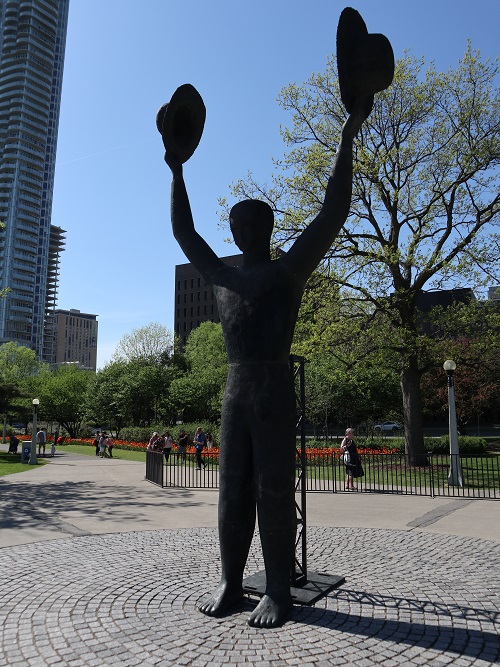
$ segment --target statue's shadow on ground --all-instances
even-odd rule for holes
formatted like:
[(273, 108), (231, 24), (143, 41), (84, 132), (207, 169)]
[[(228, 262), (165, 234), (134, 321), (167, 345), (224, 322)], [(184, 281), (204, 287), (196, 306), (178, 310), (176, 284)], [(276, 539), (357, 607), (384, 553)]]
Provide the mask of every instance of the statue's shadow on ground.
[[(149, 518), (158, 508), (158, 492), (156, 487), (149, 485), (141, 491), (140, 497), (134, 498), (127, 486), (119, 487), (115, 485), (95, 484), (91, 481), (79, 482), (47, 482), (41, 487), (36, 484), (30, 485), (29, 481), (16, 482), (10, 480), (4, 484), (0, 483), (0, 493), (2, 500), (2, 515), (0, 519), (0, 529), (57, 527), (61, 527), (58, 518), (59, 512), (64, 512), (67, 521), (71, 521), (71, 515), (89, 517), (98, 522), (115, 521), (122, 522), (125, 530), (128, 522)], [(189, 507), (196, 508), (202, 504), (196, 500), (196, 495), (191, 489), (176, 489), (171, 499), (177, 503), (181, 500), (184, 508)], [(164, 489), (161, 499), (163, 508), (169, 508), (169, 489)], [(106, 498), (114, 498), (112, 503), (106, 502)], [(26, 507), (30, 508), (28, 513)]]
[[(452, 626), (454, 620), (470, 618), (492, 624), (498, 620), (499, 612), (454, 605), (447, 606), (418, 600), (377, 595), (368, 595), (363, 592), (344, 589), (329, 595), (325, 600), (340, 597), (366, 607), (367, 616), (311, 606), (294, 606), (287, 622), (288, 627), (294, 623), (322, 628), (372, 639), (426, 649), (495, 662), (500, 656), (500, 645), (497, 633)], [(372, 617), (375, 608), (385, 608), (388, 614), (398, 609), (410, 609), (415, 613), (425, 614), (425, 622), (406, 621)], [(246, 597), (218, 618), (222, 620), (227, 619), (236, 614), (250, 615), (258, 603), (258, 598)], [(279, 629), (265, 629), (258, 628), (258, 632), (279, 632)], [(435, 615), (435, 624), (428, 618)]]

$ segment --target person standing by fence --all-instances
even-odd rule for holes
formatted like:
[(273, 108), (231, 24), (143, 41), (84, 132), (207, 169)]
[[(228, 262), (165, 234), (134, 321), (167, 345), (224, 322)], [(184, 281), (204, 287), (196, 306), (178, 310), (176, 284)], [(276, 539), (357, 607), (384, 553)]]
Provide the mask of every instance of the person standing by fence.
[(193, 443), (195, 447), (196, 459), (197, 466), (196, 467), (197, 470), (201, 470), (201, 467), (206, 468), (206, 464), (201, 455), (203, 450), (206, 445), (206, 436), (201, 427), (198, 427), (196, 430), (194, 439)]
[(345, 436), (341, 444), (341, 449), (343, 461), (346, 469), (346, 480), (345, 489), (348, 490), (358, 490), (353, 484), (353, 478), (362, 476), (361, 462), (356, 445), (353, 439), (354, 433), (354, 429), (348, 428), (345, 433)]
[(165, 463), (168, 463), (173, 444), (173, 440), (172, 437), (168, 431), (163, 435), (163, 452), (165, 459)]
[(184, 429), (182, 429), (178, 440), (178, 454), (181, 460), (182, 461), (186, 461), (186, 457), (187, 447), (189, 440), (189, 438)]

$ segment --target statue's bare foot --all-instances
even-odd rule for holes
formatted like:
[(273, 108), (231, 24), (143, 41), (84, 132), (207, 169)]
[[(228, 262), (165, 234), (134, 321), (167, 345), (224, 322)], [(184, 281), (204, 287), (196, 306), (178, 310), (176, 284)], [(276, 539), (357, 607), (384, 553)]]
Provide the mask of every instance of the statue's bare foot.
[(212, 593), (210, 597), (199, 605), (198, 609), (203, 613), (210, 616), (217, 616), (221, 615), (229, 608), (241, 600), (243, 596), (243, 591), (241, 587), (235, 588), (231, 588), (226, 582), (221, 582), (217, 589)]
[(254, 611), (251, 615), (248, 621), (249, 625), (254, 627), (269, 628), (279, 627), (284, 624), (293, 606), (291, 600), (288, 596), (282, 600), (278, 598), (274, 599), (268, 595), (264, 595)]

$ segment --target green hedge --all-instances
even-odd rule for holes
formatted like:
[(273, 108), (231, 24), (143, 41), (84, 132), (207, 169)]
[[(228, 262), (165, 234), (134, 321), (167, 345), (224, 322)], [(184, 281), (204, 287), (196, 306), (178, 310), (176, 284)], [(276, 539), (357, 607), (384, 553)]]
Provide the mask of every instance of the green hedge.
[(174, 425), (154, 424), (148, 427), (126, 427), (121, 430), (119, 439), (131, 442), (139, 442), (148, 443), (154, 431), (161, 435), (168, 431), (172, 436), (175, 444), (177, 444), (181, 430), (184, 429), (187, 433), (191, 435), (191, 439), (194, 438), (194, 434), (197, 427), (200, 425), (205, 433), (211, 433), (215, 444), (218, 445), (220, 440), (220, 425), (206, 421), (192, 423), (187, 423), (179, 425)]
[[(367, 448), (375, 450), (394, 449), (404, 453), (405, 445), (404, 438), (364, 438), (360, 437), (355, 439), (358, 448)], [(466, 436), (459, 436), (458, 441), (460, 454), (464, 456), (481, 456), (487, 454), (487, 443), (486, 439), (480, 437)], [(449, 454), (449, 436), (443, 436), (438, 438), (424, 438), (424, 450), (433, 454)], [(306, 447), (311, 448), (317, 448), (338, 447), (339, 445), (330, 441), (308, 439), (306, 442)]]
[[(487, 454), (487, 442), (484, 438), (471, 436), (459, 436), (458, 439), (459, 450), (461, 455), (468, 456), (479, 456)], [(449, 453), (449, 436), (443, 436), (438, 439), (425, 439), (426, 445), (428, 441), (430, 447), (427, 451), (438, 454), (445, 454)]]

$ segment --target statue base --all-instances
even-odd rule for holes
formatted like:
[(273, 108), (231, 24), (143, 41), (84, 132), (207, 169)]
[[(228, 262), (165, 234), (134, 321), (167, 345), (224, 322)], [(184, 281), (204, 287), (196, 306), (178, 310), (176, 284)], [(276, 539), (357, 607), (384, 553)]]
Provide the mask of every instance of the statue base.
[[(293, 603), (300, 605), (309, 606), (314, 605), (317, 601), (326, 596), (329, 592), (345, 583), (345, 577), (317, 572), (308, 572), (307, 579), (302, 582), (291, 585), (290, 590)], [(265, 571), (261, 571), (243, 579), (243, 589), (244, 593), (261, 597), (264, 596), (266, 588), (266, 578)]]

